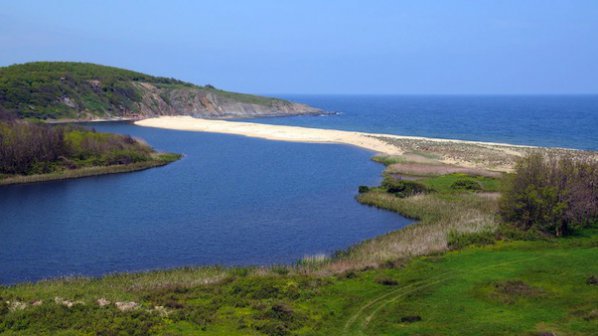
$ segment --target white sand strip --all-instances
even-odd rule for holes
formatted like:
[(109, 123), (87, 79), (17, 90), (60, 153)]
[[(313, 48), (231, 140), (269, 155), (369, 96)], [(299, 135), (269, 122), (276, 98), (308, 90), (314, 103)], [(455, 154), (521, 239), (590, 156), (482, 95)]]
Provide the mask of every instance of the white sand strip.
[(523, 146), (485, 142), (441, 139), (383, 134), (311, 128), (291, 126), (232, 121), (201, 119), (188, 116), (161, 116), (163, 117), (152, 118), (136, 121), (135, 124), (141, 126), (178, 130), (217, 133), (241, 135), (272, 140), (298, 142), (325, 143), (332, 143), (353, 145), (376, 152), (389, 155), (402, 155), (402, 149), (374, 137), (385, 137), (397, 139), (431, 141), (483, 145), (488, 146), (529, 147)]
[(322, 129), (254, 123), (218, 120), (201, 119), (185, 116), (165, 116), (163, 117), (153, 118), (136, 121), (135, 124), (141, 126), (178, 130), (217, 133), (241, 135), (272, 140), (296, 142), (323, 143), (332, 143), (353, 145), (376, 152), (387, 154), (401, 154), (400, 149), (383, 141), (373, 138), (364, 133), (346, 131)]

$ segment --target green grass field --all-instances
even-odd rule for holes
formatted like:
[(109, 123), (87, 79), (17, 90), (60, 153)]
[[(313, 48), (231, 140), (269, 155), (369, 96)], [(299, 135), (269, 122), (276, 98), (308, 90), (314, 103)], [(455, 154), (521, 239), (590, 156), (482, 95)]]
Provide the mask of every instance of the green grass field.
[[(586, 284), (587, 279), (598, 272), (598, 267), (595, 262), (598, 252), (596, 236), (559, 242), (515, 242), (480, 248), (472, 248), (443, 255), (416, 259), (403, 268), (365, 272), (357, 278), (336, 285), (345, 297), (353, 292), (355, 302), (363, 302), (358, 309), (352, 309), (348, 319), (339, 320), (338, 326), (329, 330), (349, 335), (536, 335), (542, 332), (553, 332), (559, 335), (590, 335), (598, 329), (598, 287)], [(375, 279), (381, 273), (397, 281), (398, 285), (393, 288), (376, 288)], [(409, 317), (420, 317), (421, 321), (411, 323), (402, 321)], [(371, 292), (364, 288), (365, 283), (369, 285)]]
[[(501, 242), (491, 246), (469, 248), (437, 255), (416, 258), (405, 262), (398, 261), (377, 269), (355, 271), (332, 276), (303, 275), (298, 272), (285, 273), (276, 268), (270, 270), (205, 268), (175, 270), (142, 274), (109, 276), (101, 279), (76, 279), (0, 288), (0, 335), (264, 335), (539, 335), (543, 332), (552, 332), (558, 335), (593, 335), (598, 328), (598, 285), (590, 284), (591, 276), (598, 276), (598, 230), (589, 230), (580, 235), (565, 239)], [(112, 304), (101, 307), (95, 302), (102, 297), (113, 303), (133, 301), (140, 306), (128, 311), (121, 311)], [(25, 308), (17, 308), (6, 301), (27, 303)], [(64, 300), (75, 302), (70, 308), (63, 304)]]

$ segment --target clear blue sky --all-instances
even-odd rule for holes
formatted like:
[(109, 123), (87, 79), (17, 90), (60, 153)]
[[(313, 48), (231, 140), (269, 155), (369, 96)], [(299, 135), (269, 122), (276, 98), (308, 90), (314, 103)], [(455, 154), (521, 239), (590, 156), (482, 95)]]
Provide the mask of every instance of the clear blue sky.
[(549, 1), (418, 0), (408, 1), (174, 1), (16, 1), (0, 0), (0, 65), (42, 60), (85, 61), (128, 68), (152, 74), (173, 77), (200, 84), (208, 83), (230, 90), (258, 93), (470, 94), (487, 93), (503, 94), (550, 93), (598, 93), (598, 1)]

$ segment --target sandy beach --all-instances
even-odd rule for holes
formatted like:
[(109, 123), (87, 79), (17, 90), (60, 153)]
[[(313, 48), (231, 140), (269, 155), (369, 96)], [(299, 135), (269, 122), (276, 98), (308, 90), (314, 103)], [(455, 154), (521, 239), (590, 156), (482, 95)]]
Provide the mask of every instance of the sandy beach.
[(142, 126), (179, 130), (218, 133), (241, 135), (272, 140), (296, 142), (321, 143), (332, 143), (354, 145), (372, 151), (391, 155), (394, 154), (401, 154), (401, 151), (396, 147), (378, 139), (371, 137), (364, 133), (325, 129), (321, 129), (278, 125), (270, 125), (257, 123), (230, 121), (219, 120), (201, 119), (185, 116), (167, 116), (141, 120), (135, 122), (135, 124)]
[(442, 143), (467, 144), (497, 147), (514, 148), (533, 148), (528, 146), (522, 146), (497, 143), (429, 138), (422, 137), (393, 135), (389, 134), (359, 132), (280, 125), (272, 125), (247, 122), (203, 119), (186, 116), (163, 116), (161, 117), (139, 120), (134, 123), (140, 126), (189, 131), (206, 132), (241, 135), (271, 140), (297, 142), (346, 144), (363, 148), (378, 153), (388, 155), (400, 155), (405, 153), (405, 149), (381, 139), (395, 140), (428, 141)]

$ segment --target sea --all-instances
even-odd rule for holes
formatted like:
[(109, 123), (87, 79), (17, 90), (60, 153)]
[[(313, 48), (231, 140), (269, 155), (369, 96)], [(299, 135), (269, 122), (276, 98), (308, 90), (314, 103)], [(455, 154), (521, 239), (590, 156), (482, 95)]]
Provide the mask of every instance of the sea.
[(329, 128), (356, 131), (453, 139), (496, 142), (524, 145), (570, 148), (588, 150), (598, 150), (598, 95), (479, 95), (473, 96), (461, 95), (281, 95), (282, 98), (315, 106), (332, 113), (318, 117), (305, 116), (250, 119), (255, 122), (322, 128)]

